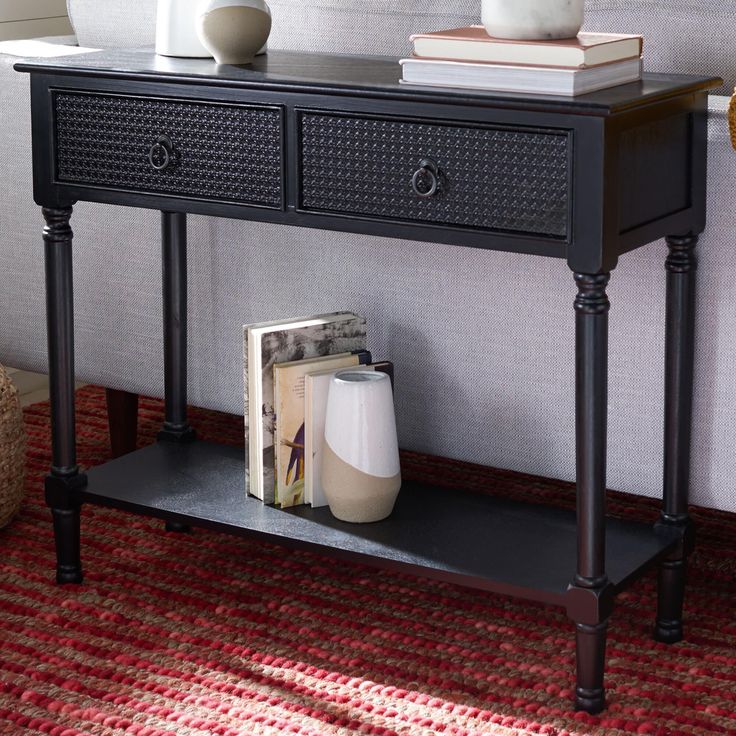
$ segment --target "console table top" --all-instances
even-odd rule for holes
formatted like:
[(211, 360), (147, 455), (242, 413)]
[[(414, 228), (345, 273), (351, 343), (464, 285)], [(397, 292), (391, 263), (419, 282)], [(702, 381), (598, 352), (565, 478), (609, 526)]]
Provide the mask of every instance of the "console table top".
[(212, 59), (169, 58), (155, 54), (151, 48), (97, 51), (65, 57), (24, 60), (15, 65), (16, 71), (130, 79), (196, 83), (237, 88), (280, 89), (291, 92), (320, 91), (331, 94), (349, 94), (353, 96), (417, 98), (456, 104), (461, 103), (498, 107), (555, 109), (559, 111), (581, 114), (608, 115), (657, 102), (669, 98), (722, 86), (719, 78), (684, 75), (645, 74), (641, 81), (575, 97), (495, 92), (480, 90), (400, 85), (400, 67), (396, 58), (273, 51), (260, 57), (250, 66), (217, 65)]

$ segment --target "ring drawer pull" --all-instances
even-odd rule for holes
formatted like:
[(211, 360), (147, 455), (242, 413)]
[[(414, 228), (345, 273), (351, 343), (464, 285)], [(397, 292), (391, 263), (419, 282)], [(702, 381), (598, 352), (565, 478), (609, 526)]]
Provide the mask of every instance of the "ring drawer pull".
[[(422, 159), (419, 164), (420, 168), (414, 174), (412, 180), (412, 188), (415, 194), (420, 197), (426, 199), (433, 197), (439, 191), (439, 181), (440, 173), (439, 168), (433, 160), (429, 159)], [(427, 184), (423, 188), (421, 184)]]
[(172, 165), (176, 163), (176, 159), (173, 144), (168, 136), (160, 136), (155, 144), (149, 149), (149, 160), (153, 168), (158, 171), (164, 171)]

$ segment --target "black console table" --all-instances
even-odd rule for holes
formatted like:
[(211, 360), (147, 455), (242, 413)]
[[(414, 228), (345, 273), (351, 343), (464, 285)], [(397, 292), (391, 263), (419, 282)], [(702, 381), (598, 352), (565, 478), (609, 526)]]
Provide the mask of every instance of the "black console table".
[[(595, 713), (604, 707), (603, 683), (606, 631), (616, 595), (651, 566), (660, 565), (659, 602), (654, 636), (667, 643), (681, 640), (686, 559), (694, 540), (688, 509), (696, 244), (705, 224), (707, 90), (721, 83), (714, 79), (649, 74), (643, 81), (572, 99), (400, 86), (396, 61), (368, 58), (272, 53), (250, 68), (218, 67), (210, 61), (165, 59), (143, 49), (19, 63), (17, 70), (31, 73), (35, 199), (44, 213), (53, 445), (53, 464), (45, 490), (54, 517), (59, 583), (81, 583), (80, 508), (83, 503), (101, 504), (159, 517), (172, 524), (204, 526), (565, 607), (577, 630), (577, 707)], [(244, 497), (242, 451), (197, 441), (186, 415), (186, 212), (566, 258), (575, 278), (578, 515), (470, 494), (407, 485), (391, 519), (360, 528), (335, 521), (326, 509), (281, 511)], [(79, 200), (157, 209), (162, 212), (166, 420), (157, 444), (82, 474), (77, 467), (75, 446), (71, 206)], [(655, 528), (605, 519), (609, 280), (620, 255), (664, 236), (668, 236), (664, 509)]]

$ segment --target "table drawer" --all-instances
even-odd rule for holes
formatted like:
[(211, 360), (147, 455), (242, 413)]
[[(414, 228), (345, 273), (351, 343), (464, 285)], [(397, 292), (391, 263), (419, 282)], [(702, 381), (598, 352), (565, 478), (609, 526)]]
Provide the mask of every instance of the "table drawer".
[[(568, 131), (432, 124), (401, 120), (301, 112), (301, 183), (300, 206), (303, 210), (367, 216), (373, 218), (447, 224), (453, 226), (566, 238), (569, 231), (571, 192), (571, 135)], [(434, 164), (437, 168), (437, 177), (431, 169)]]
[(283, 115), (280, 107), (258, 107), (154, 98), (56, 91), (53, 97), (56, 139), (56, 181), (145, 193), (166, 194), (218, 201), (245, 203), (283, 209)]

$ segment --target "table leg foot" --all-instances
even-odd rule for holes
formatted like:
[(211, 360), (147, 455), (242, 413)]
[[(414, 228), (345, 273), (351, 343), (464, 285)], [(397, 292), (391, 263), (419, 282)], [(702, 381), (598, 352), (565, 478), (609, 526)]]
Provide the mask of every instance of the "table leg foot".
[(654, 633), (654, 637), (657, 641), (668, 644), (679, 643), (683, 638), (683, 607), (687, 566), (685, 558), (675, 560), (668, 560), (662, 563), (659, 574), (658, 597), (658, 610)]
[(607, 632), (607, 621), (597, 625), (577, 624), (576, 629), (577, 659), (577, 682), (575, 696), (575, 705), (577, 710), (581, 710), (593, 715), (601, 712), (605, 707), (604, 676), (605, 655)]
[(81, 560), (80, 529), (80, 507), (62, 509), (52, 508), (52, 514), (54, 526), (57, 560), (56, 579), (58, 584), (81, 584), (83, 580), (83, 574)]

